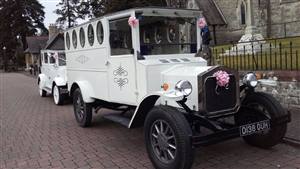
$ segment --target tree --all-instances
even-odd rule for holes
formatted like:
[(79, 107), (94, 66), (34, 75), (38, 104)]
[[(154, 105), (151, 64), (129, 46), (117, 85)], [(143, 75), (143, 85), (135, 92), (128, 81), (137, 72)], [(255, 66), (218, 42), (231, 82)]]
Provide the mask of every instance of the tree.
[(90, 11), (91, 11), (93, 16), (97, 17), (101, 16), (105, 14), (119, 11), (123, 10), (137, 7), (156, 6), (166, 6), (166, 4), (165, 0), (90, 0)]
[(56, 23), (60, 25), (62, 28), (67, 22), (68, 27), (71, 27), (76, 25), (77, 23), (77, 19), (85, 19), (86, 16), (89, 16), (90, 13), (88, 9), (89, 7), (89, 2), (77, 0), (61, 0), (57, 5), (59, 8), (54, 11), (59, 16), (56, 21)]
[(18, 37), (22, 41), (24, 49), (26, 48), (26, 36), (31, 36), (36, 34), (40, 31), (43, 34), (47, 34), (47, 30), (44, 25), (43, 20), (44, 22), (44, 16), (45, 14), (43, 10), (45, 8), (36, 0), (0, 0), (0, 30), (1, 34), (0, 39), (0, 49), (2, 49), (5, 45), (7, 53), (7, 56), (13, 56), (16, 48), (18, 44)]
[(57, 6), (60, 7), (54, 11), (55, 13), (59, 15), (59, 17), (56, 22), (61, 26), (63, 26), (67, 23), (68, 23), (68, 27), (71, 27), (77, 24), (77, 20), (80, 19), (85, 19), (86, 17), (90, 18), (97, 17), (101, 16), (105, 14), (114, 12), (127, 9), (136, 7), (155, 6), (166, 6), (166, 0), (62, 0), (60, 1)]

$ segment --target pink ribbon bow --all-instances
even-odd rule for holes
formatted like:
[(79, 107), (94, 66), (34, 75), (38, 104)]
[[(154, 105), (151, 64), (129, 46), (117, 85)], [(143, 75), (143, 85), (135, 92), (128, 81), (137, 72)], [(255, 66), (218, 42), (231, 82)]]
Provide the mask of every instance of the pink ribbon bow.
[(230, 79), (229, 74), (225, 71), (218, 71), (216, 72), (212, 75), (216, 78), (217, 82), (217, 85), (221, 87), (226, 87), (228, 84)]
[(201, 17), (203, 18), (199, 18), (198, 23), (198, 27), (202, 28), (201, 29), (205, 27), (207, 24), (206, 20), (204, 19), (206, 18)]
[(136, 27), (138, 25), (139, 21), (139, 20), (135, 18), (137, 17), (132, 16), (128, 19), (128, 24), (133, 27)]

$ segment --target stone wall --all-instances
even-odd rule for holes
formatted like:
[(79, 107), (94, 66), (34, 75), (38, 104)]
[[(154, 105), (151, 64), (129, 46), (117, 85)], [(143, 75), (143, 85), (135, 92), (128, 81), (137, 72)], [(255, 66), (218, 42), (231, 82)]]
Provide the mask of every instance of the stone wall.
[(263, 85), (259, 84), (256, 90), (266, 92), (272, 95), (282, 104), (286, 107), (291, 108), (300, 108), (300, 82), (295, 82), (297, 81), (291, 82), (283, 82), (277, 81), (277, 85), (275, 86), (271, 86)]
[[(271, 27), (270, 38), (277, 38), (289, 36), (300, 36), (300, 0), (270, 0), (271, 8), (270, 12), (271, 20)], [(224, 15), (227, 21), (228, 25), (226, 26), (220, 26), (216, 28), (217, 40), (219, 44), (234, 42), (238, 41), (244, 33), (246, 26), (241, 24), (240, 6), (243, 0), (214, 0)], [(267, 0), (253, 0), (253, 7), (254, 23), (257, 28), (258, 33), (259, 33), (266, 37), (267, 33)]]

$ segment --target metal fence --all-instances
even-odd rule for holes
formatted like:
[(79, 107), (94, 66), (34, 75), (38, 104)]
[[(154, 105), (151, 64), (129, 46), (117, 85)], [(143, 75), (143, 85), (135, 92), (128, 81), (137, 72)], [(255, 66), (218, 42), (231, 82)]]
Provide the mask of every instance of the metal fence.
[(300, 71), (300, 37), (292, 37), (294, 38), (282, 39), (271, 39), (258, 41), (254, 41), (235, 44), (219, 46), (212, 47), (212, 60), (213, 64), (217, 65), (217, 64), (226, 66), (238, 70), (295, 70)]

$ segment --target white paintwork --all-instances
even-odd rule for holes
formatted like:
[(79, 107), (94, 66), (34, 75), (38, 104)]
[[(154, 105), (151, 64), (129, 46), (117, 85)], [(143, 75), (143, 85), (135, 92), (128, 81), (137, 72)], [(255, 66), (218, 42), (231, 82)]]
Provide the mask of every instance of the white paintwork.
[[(177, 14), (183, 17), (202, 17), (201, 11), (192, 10), (182, 10), (160, 9), (153, 8), (149, 9), (134, 9), (121, 12), (96, 19), (65, 31), (65, 38), (68, 32), (71, 40), (70, 45), (70, 49), (66, 48), (68, 83), (69, 92), (73, 84), (78, 84), (81, 90), (85, 102), (90, 103), (97, 99), (104, 100), (110, 102), (118, 103), (137, 106), (142, 102), (144, 98), (150, 95), (158, 95), (163, 96), (160, 103), (165, 104), (165, 101), (173, 102), (171, 105), (175, 106), (175, 100), (182, 97), (176, 96), (173, 89), (176, 83), (180, 80), (189, 80), (193, 85), (193, 92), (188, 98), (188, 105), (198, 110), (197, 81), (197, 75), (211, 67), (206, 67), (207, 63), (204, 59), (195, 57), (195, 53), (189, 54), (152, 55), (145, 55), (145, 60), (138, 60), (137, 56), (140, 49), (140, 40), (139, 25), (131, 29), (132, 35), (132, 45), (134, 50), (134, 54), (111, 56), (109, 37), (109, 21), (121, 18), (129, 18), (129, 16), (135, 16), (136, 11), (143, 11), (145, 15), (154, 15), (158, 17), (162, 15), (167, 16), (178, 16)], [(104, 40), (102, 44), (99, 44), (96, 37), (96, 24), (101, 21), (104, 29)], [(87, 29), (89, 24), (92, 24), (95, 32), (95, 41), (92, 47), (88, 42)], [(85, 32), (85, 48), (80, 47), (79, 32), (80, 28), (84, 28)], [(75, 50), (72, 44), (72, 31), (77, 31), (77, 47)], [(197, 50), (201, 45), (200, 32), (199, 28), (195, 25), (197, 32)], [(163, 83), (167, 83), (171, 86), (168, 91), (162, 91), (161, 87)], [(118, 86), (117, 82), (121, 79), (125, 80), (122, 86)], [(169, 63), (162, 63), (161, 59), (169, 60)], [(171, 61), (172, 59), (177, 59), (178, 62)], [(158, 13), (151, 13), (154, 9)], [(115, 73), (121, 69), (121, 73)], [(188, 61), (181, 60), (188, 59)]]
[(48, 50), (41, 50), (41, 55), (42, 61), (41, 72), (39, 75), (40, 83), (39, 87), (49, 93), (53, 92), (52, 91), (52, 86), (54, 82), (57, 86), (65, 86), (67, 85), (66, 66), (59, 66), (59, 62), (58, 58), (55, 58), (55, 62), (54, 63), (50, 63), (50, 59), (49, 55), (47, 60), (46, 61), (44, 56), (45, 54), (64, 53), (64, 51)]

